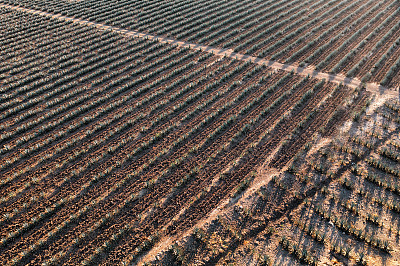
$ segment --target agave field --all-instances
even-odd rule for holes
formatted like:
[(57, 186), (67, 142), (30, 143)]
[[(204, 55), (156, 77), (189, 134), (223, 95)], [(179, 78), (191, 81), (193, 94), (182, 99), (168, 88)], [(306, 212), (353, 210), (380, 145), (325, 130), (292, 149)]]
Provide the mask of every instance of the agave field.
[[(302, 195), (308, 197), (287, 218), (282, 227), (292, 232), (281, 238), (277, 249), (283, 249), (292, 254), (293, 259), (303, 261), (309, 257), (318, 260), (325, 256), (332, 256), (346, 264), (356, 263), (365, 265), (376, 264), (396, 265), (399, 261), (399, 250), (398, 246), (399, 226), (399, 191), (397, 181), (400, 175), (398, 142), (399, 138), (398, 114), (400, 105), (398, 101), (387, 101), (384, 105), (371, 114), (362, 118), (354, 117), (360, 122), (327, 146), (320, 149), (305, 160), (292, 163), (286, 173), (280, 175), (273, 179), (275, 187), (285, 190), (289, 182), (299, 187)], [(278, 255), (280, 261), (286, 255)], [(308, 247), (314, 247), (311, 251)], [(309, 255), (304, 256), (305, 252)]]
[[(314, 264), (335, 259), (345, 264), (392, 261), (397, 260), (398, 213), (400, 209), (396, 179), (400, 177), (398, 128), (400, 107), (396, 100), (387, 101), (372, 114), (364, 114), (370, 104), (380, 99), (376, 92), (365, 89), (374, 82), (382, 84), (381, 89), (393, 93), (400, 84), (400, 5), (398, 1), (224, 1), (132, 1), (68, 1), (0, 0), (0, 173), (0, 265), (124, 265), (151, 264), (160, 265), (265, 264)], [(362, 79), (366, 86), (356, 87), (313, 76), (314, 69), (322, 73), (341, 74)], [(311, 66), (308, 73), (274, 68), (270, 65), (244, 59), (245, 55), (301, 66)], [(178, 43), (165, 43), (158, 39), (163, 36), (196, 45), (234, 52), (242, 57), (218, 54)], [(124, 30), (146, 33), (146, 37), (131, 37)], [(215, 215), (227, 201), (230, 208)], [(352, 124), (345, 133), (341, 125)], [(258, 249), (247, 244), (256, 240)], [(244, 209), (239, 200), (247, 200)]]
[(198, 0), (183, 1), (179, 0), (169, 1), (161, 0), (147, 1), (143, 0), (107, 1), (87, 0), (83, 1), (57, 0), (36, 1), (30, 0), (1, 0), (0, 3), (14, 5), (87, 20), (128, 29), (149, 33), (159, 36), (167, 36), (177, 39), (224, 48), (251, 55), (304, 66), (310, 65), (318, 71), (337, 73), (359, 78), (366, 82), (377, 82), (385, 86), (400, 87), (400, 3), (396, 0), (364, 0), (360, 1), (340, 0), (323, 1), (313, 0), (308, 1), (290, 0), (274, 1), (252, 0), (241, 1), (216, 0), (212, 1)]
[(363, 108), (357, 111), (353, 119), (358, 121), (351, 128), (334, 133), (338, 136), (331, 142), (321, 145), (318, 149), (305, 145), (283, 172), (273, 176), (271, 182), (260, 187), (245, 200), (234, 205), (228, 212), (216, 217), (204, 228), (195, 227), (187, 237), (173, 244), (152, 263), (159, 265), (198, 265), (199, 261), (207, 265), (235, 263), (253, 265), (306, 265), (398, 265), (400, 256), (399, 242), (400, 228), (400, 188), (398, 180), (400, 176), (400, 153), (399, 122), (400, 102), (390, 100), (370, 114), (362, 116)]

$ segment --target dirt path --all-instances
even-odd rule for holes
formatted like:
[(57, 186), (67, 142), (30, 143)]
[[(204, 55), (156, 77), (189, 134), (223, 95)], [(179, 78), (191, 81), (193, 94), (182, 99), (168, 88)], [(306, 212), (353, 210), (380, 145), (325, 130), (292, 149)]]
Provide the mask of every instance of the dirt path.
[(68, 21), (72, 21), (81, 24), (93, 26), (102, 30), (111, 30), (127, 36), (144, 38), (155, 39), (162, 43), (171, 44), (175, 44), (181, 47), (188, 47), (192, 49), (209, 52), (219, 56), (223, 56), (244, 61), (249, 61), (261, 65), (265, 65), (273, 69), (279, 70), (292, 71), (302, 76), (306, 76), (309, 75), (320, 80), (324, 79), (337, 84), (344, 84), (352, 88), (360, 87), (365, 84), (366, 90), (377, 96), (385, 96), (385, 98), (395, 98), (400, 99), (400, 88), (388, 88), (375, 83), (369, 83), (363, 84), (359, 79), (353, 78), (349, 78), (341, 74), (335, 75), (317, 71), (311, 66), (304, 68), (290, 64), (283, 64), (278, 62), (252, 56), (236, 53), (231, 49), (222, 49), (209, 46), (181, 41), (160, 36), (153, 35), (106, 25), (76, 18), (68, 17), (57, 14), (53, 14), (41, 11), (30, 9), (4, 4), (0, 4), (0, 7), (36, 14)]

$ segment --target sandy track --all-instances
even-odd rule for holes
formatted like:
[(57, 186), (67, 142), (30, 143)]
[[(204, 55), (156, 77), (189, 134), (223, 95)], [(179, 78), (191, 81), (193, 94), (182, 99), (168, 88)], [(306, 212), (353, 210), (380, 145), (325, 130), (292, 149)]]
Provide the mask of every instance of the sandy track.
[(324, 79), (337, 84), (344, 84), (352, 88), (360, 87), (364, 85), (368, 91), (379, 97), (380, 95), (385, 96), (385, 98), (400, 98), (400, 88), (390, 88), (382, 86), (376, 83), (367, 83), (363, 84), (358, 78), (350, 78), (340, 74), (335, 75), (317, 71), (311, 65), (305, 68), (290, 64), (284, 64), (274, 61), (252, 56), (236, 53), (231, 49), (222, 49), (204, 45), (186, 42), (164, 37), (116, 27), (84, 20), (77, 18), (63, 16), (59, 14), (54, 14), (36, 10), (4, 4), (0, 4), (0, 7), (2, 7), (29, 13), (55, 18), (67, 21), (72, 21), (77, 23), (95, 27), (102, 30), (111, 30), (130, 37), (137, 37), (157, 40), (162, 43), (169, 44), (174, 44), (183, 47), (187, 47), (191, 49), (204, 51), (212, 53), (218, 56), (223, 56), (244, 61), (250, 61), (260, 65), (264, 65), (277, 70), (292, 71), (302, 76), (310, 76), (322, 80)]

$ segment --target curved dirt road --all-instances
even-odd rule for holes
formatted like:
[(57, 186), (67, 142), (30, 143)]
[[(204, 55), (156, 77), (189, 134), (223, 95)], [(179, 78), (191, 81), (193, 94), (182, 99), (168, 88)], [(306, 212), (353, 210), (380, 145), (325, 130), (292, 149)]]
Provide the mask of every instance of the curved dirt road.
[(381, 95), (387, 98), (399, 98), (400, 100), (399, 88), (388, 88), (375, 83), (367, 83), (363, 84), (358, 78), (349, 78), (341, 74), (335, 75), (316, 71), (311, 67), (304, 68), (289, 64), (283, 64), (278, 62), (252, 56), (236, 53), (231, 49), (222, 49), (209, 46), (181, 41), (160, 36), (153, 35), (132, 30), (128, 30), (103, 24), (95, 23), (90, 21), (77, 18), (63, 16), (59, 14), (54, 14), (41, 11), (4, 4), (0, 4), (0, 7), (2, 7), (29, 13), (36, 14), (68, 21), (72, 21), (77, 23), (95, 27), (104, 30), (112, 30), (124, 35), (132, 37), (155, 39), (162, 43), (171, 44), (175, 44), (181, 47), (187, 47), (192, 49), (206, 51), (219, 56), (225, 56), (244, 61), (249, 61), (261, 65), (265, 65), (273, 69), (279, 70), (292, 71), (302, 76), (311, 76), (320, 80), (324, 79), (337, 84), (344, 84), (353, 88), (360, 87), (364, 85), (368, 91), (379, 97)]

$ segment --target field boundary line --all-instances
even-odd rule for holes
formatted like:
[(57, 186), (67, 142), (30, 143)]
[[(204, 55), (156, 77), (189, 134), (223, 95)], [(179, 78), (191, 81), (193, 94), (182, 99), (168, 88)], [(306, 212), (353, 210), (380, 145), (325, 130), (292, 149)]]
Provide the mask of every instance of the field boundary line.
[(137, 31), (120, 28), (77, 18), (69, 17), (58, 14), (54, 14), (42, 11), (5, 4), (0, 4), (0, 7), (2, 7), (24, 12), (60, 19), (61, 20), (70, 21), (81, 24), (95, 27), (102, 30), (109, 30), (117, 32), (126, 36), (157, 40), (161, 43), (176, 45), (183, 48), (188, 48), (208, 52), (218, 56), (226, 57), (243, 61), (250, 61), (255, 64), (268, 66), (269, 68), (277, 70), (283, 70), (289, 72), (293, 71), (293, 72), (302, 76), (308, 76), (338, 84), (343, 84), (352, 88), (358, 88), (365, 86), (367, 91), (377, 96), (383, 95), (389, 98), (400, 98), (400, 88), (394, 88), (386, 87), (376, 83), (364, 83), (359, 80), (360, 79), (347, 77), (341, 74), (331, 74), (317, 71), (311, 66), (303, 68), (292, 64), (284, 64), (279, 62), (243, 54), (236, 53), (231, 49), (222, 49), (206, 45), (191, 43), (161, 36), (154, 35)]

